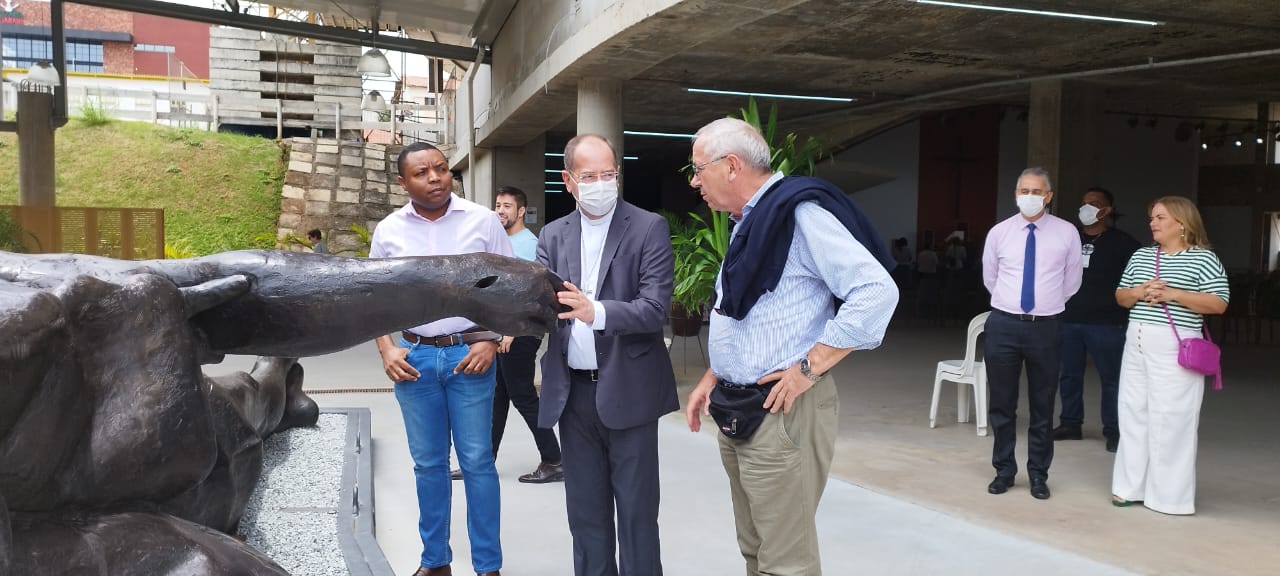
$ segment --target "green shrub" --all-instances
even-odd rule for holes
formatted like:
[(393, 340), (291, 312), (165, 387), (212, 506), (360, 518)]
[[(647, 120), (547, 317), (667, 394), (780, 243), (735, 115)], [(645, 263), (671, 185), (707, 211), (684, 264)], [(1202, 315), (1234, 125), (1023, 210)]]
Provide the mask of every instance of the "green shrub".
[(79, 119), (82, 124), (89, 127), (102, 126), (111, 123), (113, 119), (107, 106), (103, 104), (101, 97), (87, 97), (81, 105), (80, 110), (81, 115)]

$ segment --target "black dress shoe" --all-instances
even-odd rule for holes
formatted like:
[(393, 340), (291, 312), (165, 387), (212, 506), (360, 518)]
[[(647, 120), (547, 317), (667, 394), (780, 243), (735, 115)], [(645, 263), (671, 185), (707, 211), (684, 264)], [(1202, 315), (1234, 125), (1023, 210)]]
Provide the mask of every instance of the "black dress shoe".
[(531, 483), (538, 484), (563, 481), (564, 477), (563, 469), (561, 464), (549, 464), (544, 462), (539, 464), (533, 472), (519, 476), (518, 481), (524, 483)]
[(1107, 437), (1105, 443), (1105, 448), (1108, 452), (1113, 453), (1117, 453), (1118, 447), (1119, 437)]
[(996, 476), (988, 486), (988, 490), (989, 494), (997, 495), (1005, 493), (1008, 489), (1014, 485), (1014, 477)]
[(1060, 425), (1052, 431), (1052, 438), (1054, 441), (1065, 440), (1082, 440), (1082, 429), (1078, 426), (1074, 426)]
[(462, 471), (459, 469), (452, 469), (450, 472), (450, 476), (451, 480), (457, 481), (462, 479)]
[(1032, 479), (1030, 491), (1033, 497), (1040, 500), (1045, 500), (1050, 498), (1050, 492), (1046, 479)]

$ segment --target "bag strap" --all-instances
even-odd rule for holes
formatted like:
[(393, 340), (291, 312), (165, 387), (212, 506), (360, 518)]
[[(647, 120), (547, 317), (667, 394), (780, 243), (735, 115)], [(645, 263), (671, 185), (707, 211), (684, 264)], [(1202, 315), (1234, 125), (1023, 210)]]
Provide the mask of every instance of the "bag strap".
[[(1168, 309), (1167, 304), (1161, 302), (1161, 306), (1172, 330), (1180, 345), (1182, 339), (1181, 338), (1172, 319)], [(1157, 244), (1155, 248), (1155, 269), (1156, 279), (1159, 279), (1160, 261), (1160, 248)]]
[[(1161, 303), (1162, 308), (1178, 342), (1181, 344), (1182, 340), (1179, 334), (1168, 310), (1167, 304)], [(1221, 390), (1223, 386), (1221, 370), (1214, 374), (1213, 390)], [(1207, 322), (1202, 317), (1202, 334), (1207, 341), (1212, 342), (1211, 336), (1207, 326)], [(1159, 278), (1160, 246), (1155, 246), (1156, 257), (1155, 269), (1156, 273), (1156, 278)]]
[[(1180, 344), (1182, 340), (1171, 317), (1166, 303), (1162, 303), (1161, 306), (1171, 327)], [(1202, 316), (1202, 334), (1206, 340), (1213, 342), (1207, 325), (1207, 321)], [(1160, 247), (1156, 246), (1155, 250), (1156, 254), (1155, 260), (1156, 260), (1155, 266), (1156, 278), (1159, 278)]]

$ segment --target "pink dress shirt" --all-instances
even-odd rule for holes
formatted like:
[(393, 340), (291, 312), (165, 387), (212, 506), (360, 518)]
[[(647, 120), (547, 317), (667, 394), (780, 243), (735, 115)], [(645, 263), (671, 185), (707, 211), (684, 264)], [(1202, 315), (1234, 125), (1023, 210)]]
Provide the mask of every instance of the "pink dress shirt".
[[(1079, 233), (1074, 225), (1047, 212), (1036, 221), (1035, 306), (1028, 314), (1036, 316), (1049, 316), (1064, 312), (1067, 300), (1081, 287), (1083, 271)], [(991, 229), (987, 236), (983, 256), (983, 283), (991, 295), (991, 308), (1014, 314), (1022, 314), (1021, 298), (1025, 249), (1029, 222), (1019, 213), (999, 223)]]
[[(415, 211), (411, 202), (384, 218), (377, 226), (373, 234), (370, 251), (370, 258), (453, 255), (484, 252), (513, 257), (514, 253), (509, 239), (496, 214), (485, 207), (455, 195), (444, 215), (435, 221), (424, 218)], [(461, 332), (474, 327), (475, 323), (461, 317), (451, 317), (409, 329), (417, 335), (430, 337)]]

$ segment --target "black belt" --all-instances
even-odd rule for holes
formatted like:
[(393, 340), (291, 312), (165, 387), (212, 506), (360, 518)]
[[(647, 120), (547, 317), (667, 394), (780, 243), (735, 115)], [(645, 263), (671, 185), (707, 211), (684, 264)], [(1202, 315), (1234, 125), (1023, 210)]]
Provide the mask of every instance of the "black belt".
[(403, 331), (402, 335), (405, 340), (413, 344), (428, 345), (439, 347), (445, 347), (482, 341), (495, 341), (502, 337), (495, 332), (483, 330), (476, 330), (457, 334), (451, 334), (432, 337), (423, 336), (407, 331)]
[(722, 387), (738, 389), (756, 387), (761, 385), (758, 383), (736, 383), (721, 379), (717, 379), (717, 385)]
[(584, 370), (571, 368), (569, 369), (571, 376), (587, 379), (592, 382), (599, 382), (599, 371), (594, 369), (588, 370)]
[(991, 311), (1004, 316), (1022, 321), (1029, 322), (1056, 320), (1062, 315), (1058, 314), (1043, 316), (1038, 316), (1027, 314), (1015, 314), (1006, 312), (1002, 310), (994, 309)]

